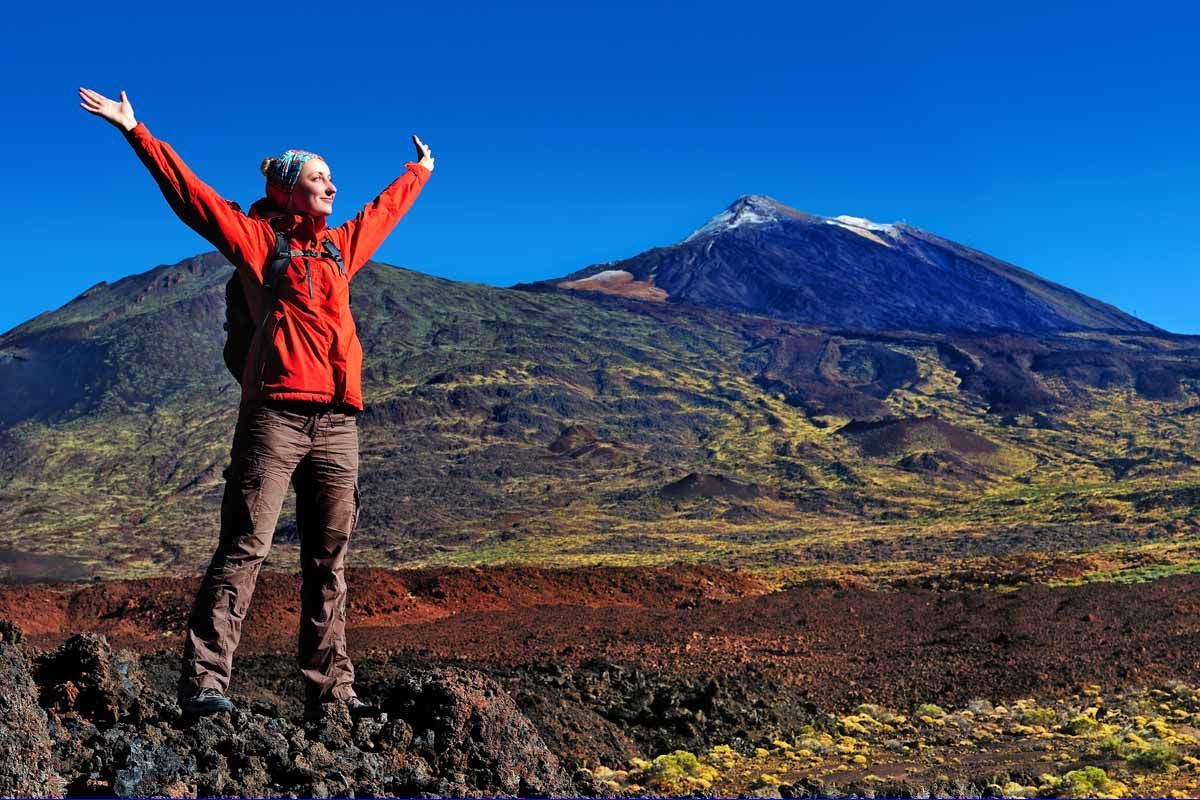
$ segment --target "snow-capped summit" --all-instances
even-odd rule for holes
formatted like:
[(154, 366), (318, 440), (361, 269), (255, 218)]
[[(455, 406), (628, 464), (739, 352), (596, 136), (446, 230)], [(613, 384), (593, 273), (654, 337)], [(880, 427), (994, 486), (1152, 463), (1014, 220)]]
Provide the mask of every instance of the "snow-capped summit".
[(746, 225), (757, 225), (778, 222), (785, 207), (770, 197), (762, 195), (743, 195), (723, 211), (714, 217), (683, 240), (689, 242), (702, 238), (715, 235)]
[(631, 258), (595, 265), (550, 282), (558, 289), (598, 292), (773, 317), (801, 323), (846, 329), (908, 331), (1012, 331), (1034, 333), (1092, 329), (1149, 331), (1156, 328), (1107, 304), (1051, 282), (1021, 268), (903, 222), (881, 223), (853, 215), (823, 216), (803, 212), (763, 195), (743, 195), (681, 242), (651, 249)]
[(805, 213), (789, 207), (766, 195), (743, 195), (732, 204), (684, 239), (683, 243), (693, 242), (699, 239), (716, 236), (743, 226), (754, 225), (766, 225), (792, 219), (802, 219), (809, 222), (819, 222), (837, 226), (862, 236), (885, 246), (893, 246), (892, 240), (902, 235), (898, 223), (878, 223), (863, 217), (844, 215), (829, 217)]

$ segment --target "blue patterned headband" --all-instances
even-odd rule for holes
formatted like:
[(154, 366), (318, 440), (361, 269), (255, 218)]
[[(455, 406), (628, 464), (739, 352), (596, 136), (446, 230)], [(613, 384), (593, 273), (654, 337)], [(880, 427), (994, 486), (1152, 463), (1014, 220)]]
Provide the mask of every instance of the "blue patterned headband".
[(297, 149), (289, 149), (280, 156), (266, 159), (261, 163), (261, 171), (266, 176), (268, 183), (274, 184), (290, 192), (298, 180), (304, 163), (313, 158), (323, 159), (319, 154)]

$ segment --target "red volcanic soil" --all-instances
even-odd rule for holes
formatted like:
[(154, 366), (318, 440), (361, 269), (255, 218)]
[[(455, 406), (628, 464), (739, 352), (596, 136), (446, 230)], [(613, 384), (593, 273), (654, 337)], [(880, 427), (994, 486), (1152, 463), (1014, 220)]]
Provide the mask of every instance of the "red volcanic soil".
[(623, 270), (606, 270), (588, 277), (571, 281), (563, 281), (556, 284), (559, 288), (600, 292), (616, 295), (656, 301), (665, 301), (669, 296), (666, 291), (656, 286), (652, 282), (635, 280), (632, 274)]
[[(865, 700), (904, 708), (928, 700), (949, 702), (1066, 693), (1092, 682), (1106, 687), (1145, 685), (1172, 678), (1195, 682), (1200, 676), (1200, 575), (1181, 575), (1139, 585), (1101, 584), (1054, 588), (1032, 584), (1007, 593), (988, 590), (943, 591), (917, 587), (886, 591), (828, 583), (803, 583), (775, 591), (751, 574), (703, 567), (666, 568), (446, 568), (400, 571), (350, 570), (349, 645), (358, 658), (405, 652), (499, 664), (577, 663), (595, 656), (686, 673), (717, 673), (754, 663), (787, 684), (803, 687), (826, 710), (845, 709)], [(116, 644), (145, 652), (177, 649), (198, 579), (155, 579), (91, 585), (12, 586), (0, 588), (0, 617), (17, 621), (37, 646), (49, 647), (80, 631), (103, 632)], [(264, 574), (247, 618), (240, 654), (293, 653), (300, 579), (292, 575)]]

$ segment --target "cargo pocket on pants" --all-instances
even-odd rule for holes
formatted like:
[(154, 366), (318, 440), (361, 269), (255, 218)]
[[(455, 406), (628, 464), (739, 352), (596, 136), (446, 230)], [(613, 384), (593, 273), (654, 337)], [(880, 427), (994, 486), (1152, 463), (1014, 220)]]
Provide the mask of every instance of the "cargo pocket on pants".
[(354, 487), (353, 498), (354, 496), (354, 511), (350, 528), (350, 532), (352, 533), (356, 530), (359, 518), (361, 507), (361, 500), (360, 491), (357, 481)]

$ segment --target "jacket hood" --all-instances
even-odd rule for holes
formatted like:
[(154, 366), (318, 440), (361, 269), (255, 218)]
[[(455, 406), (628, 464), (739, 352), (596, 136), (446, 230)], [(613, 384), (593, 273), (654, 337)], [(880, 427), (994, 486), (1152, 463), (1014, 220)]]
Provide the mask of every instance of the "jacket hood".
[(266, 220), (274, 229), (302, 241), (316, 242), (320, 233), (326, 229), (326, 217), (292, 213), (281, 210), (269, 196), (264, 196), (252, 204), (247, 214), (250, 218)]

